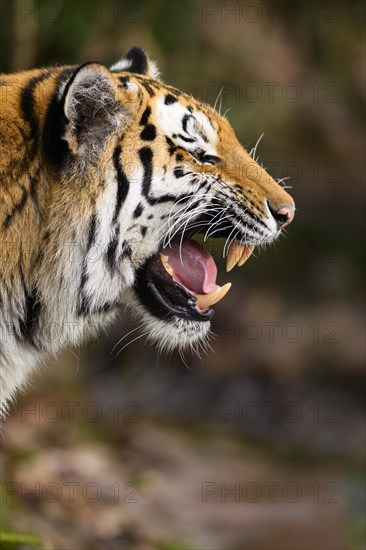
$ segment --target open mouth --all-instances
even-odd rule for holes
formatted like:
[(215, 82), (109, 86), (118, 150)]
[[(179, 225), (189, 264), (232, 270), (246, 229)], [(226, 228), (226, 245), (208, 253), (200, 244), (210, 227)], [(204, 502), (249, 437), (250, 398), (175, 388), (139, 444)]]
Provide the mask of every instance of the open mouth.
[[(231, 286), (230, 282), (226, 283), (221, 286), (217, 284), (217, 266), (211, 254), (200, 244), (191, 238), (179, 238), (173, 241), (148, 260), (138, 273), (135, 289), (142, 303), (153, 315), (163, 319), (168, 319), (173, 316), (192, 321), (208, 321), (213, 317), (214, 313), (212, 306), (224, 298)], [(228, 248), (227, 255), (226, 272), (231, 271), (236, 265), (241, 266), (249, 259), (255, 247), (248, 244), (244, 245), (234, 240)]]

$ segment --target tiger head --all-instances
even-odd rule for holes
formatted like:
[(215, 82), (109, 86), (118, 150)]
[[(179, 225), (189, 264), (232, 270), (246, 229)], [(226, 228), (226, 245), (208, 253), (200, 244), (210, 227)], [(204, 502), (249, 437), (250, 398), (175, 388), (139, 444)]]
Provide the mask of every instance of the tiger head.
[[(228, 270), (245, 262), (256, 246), (272, 242), (294, 218), (293, 199), (268, 174), (239, 143), (229, 122), (213, 108), (161, 82), (156, 67), (141, 49), (133, 48), (123, 59), (109, 69), (96, 63), (89, 63), (74, 70), (61, 84), (45, 115), (43, 135), (43, 149), (51, 175), (56, 183), (49, 219), (49, 231), (64, 239), (66, 235), (84, 235), (81, 246), (64, 260), (70, 267), (62, 270), (63, 286), (68, 289), (67, 301), (72, 303), (78, 317), (101, 319), (122, 304), (127, 304), (139, 316), (150, 339), (165, 347), (183, 347), (204, 340), (208, 334), (213, 313), (211, 306), (225, 295), (230, 285), (218, 286), (216, 265), (210, 253), (192, 237), (223, 238)], [(51, 255), (62, 263), (62, 252), (56, 243)], [(54, 276), (61, 272), (56, 265)]]

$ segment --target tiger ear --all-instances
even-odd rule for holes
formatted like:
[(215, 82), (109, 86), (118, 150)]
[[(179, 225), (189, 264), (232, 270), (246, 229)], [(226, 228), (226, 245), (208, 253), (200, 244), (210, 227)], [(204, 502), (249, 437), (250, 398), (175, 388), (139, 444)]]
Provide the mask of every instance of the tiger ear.
[(125, 71), (133, 73), (142, 74), (152, 79), (158, 80), (160, 76), (159, 70), (155, 62), (151, 60), (143, 49), (139, 47), (132, 47), (128, 52), (125, 57), (122, 58), (109, 69), (113, 72), (118, 72)]
[(118, 89), (106, 68), (96, 63), (90, 63), (79, 67), (67, 83), (63, 91), (63, 105), (66, 122), (66, 129), (65, 138), (73, 152), (81, 155), (85, 153), (89, 158), (102, 149), (108, 136), (121, 125), (124, 115), (122, 104), (118, 100)]

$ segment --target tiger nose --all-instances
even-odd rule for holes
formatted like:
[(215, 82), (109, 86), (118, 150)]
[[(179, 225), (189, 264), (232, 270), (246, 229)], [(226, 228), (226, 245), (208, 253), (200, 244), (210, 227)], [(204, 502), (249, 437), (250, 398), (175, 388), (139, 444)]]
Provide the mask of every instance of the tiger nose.
[(282, 229), (287, 226), (293, 221), (295, 213), (294, 210), (294, 206), (290, 205), (291, 206), (283, 206), (278, 209), (274, 209), (269, 205), (270, 210), (272, 215), (277, 223), (278, 229)]

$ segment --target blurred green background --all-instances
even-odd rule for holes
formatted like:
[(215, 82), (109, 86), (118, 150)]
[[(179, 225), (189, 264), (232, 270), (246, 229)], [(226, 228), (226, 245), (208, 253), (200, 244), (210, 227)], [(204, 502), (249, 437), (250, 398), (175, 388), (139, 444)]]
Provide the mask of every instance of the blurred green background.
[[(37, 537), (18, 543), (60, 549), (219, 549), (228, 550), (339, 549), (350, 550), (364, 548), (364, 279), (361, 272), (364, 265), (365, 83), (364, 1), (282, 1), (218, 2), (162, 0), (130, 1), (2, 0), (0, 4), (0, 70), (10, 72), (51, 64), (75, 64), (96, 60), (111, 65), (133, 45), (140, 45), (158, 62), (164, 81), (212, 104), (221, 88), (222, 106), (242, 143), (250, 149), (263, 134), (258, 150), (261, 161), (275, 178), (285, 178), (297, 203), (297, 217), (284, 237), (232, 274), (233, 289), (215, 309), (213, 354), (199, 358), (159, 355), (141, 339), (121, 349), (139, 333), (133, 333), (113, 348), (134, 326), (123, 313), (108, 333), (82, 349), (70, 351), (40, 370), (26, 394), (19, 397), (2, 430), (2, 492), (1, 531)], [(221, 281), (228, 280), (218, 253)], [(3, 538), (2, 547), (15, 547)]]

